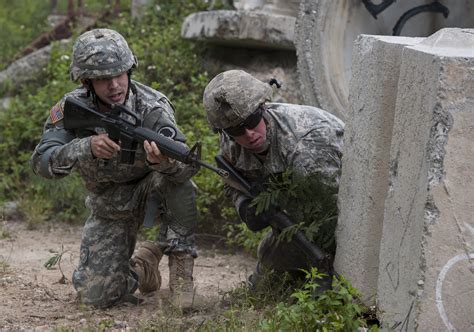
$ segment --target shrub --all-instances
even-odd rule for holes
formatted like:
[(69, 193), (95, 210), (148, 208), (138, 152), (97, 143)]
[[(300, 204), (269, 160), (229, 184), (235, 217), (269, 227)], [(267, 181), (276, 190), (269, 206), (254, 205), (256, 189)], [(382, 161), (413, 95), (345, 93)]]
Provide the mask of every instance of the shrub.
[[(202, 107), (202, 93), (208, 81), (208, 73), (202, 68), (201, 59), (205, 50), (203, 45), (182, 40), (180, 36), (181, 25), (186, 15), (206, 8), (205, 1), (190, 1), (168, 0), (160, 1), (159, 5), (152, 7), (140, 21), (133, 22), (128, 13), (124, 10), (117, 19), (109, 23), (99, 22), (100, 26), (115, 29), (124, 35), (139, 60), (139, 67), (134, 73), (134, 78), (161, 91), (168, 96), (175, 106), (178, 124), (188, 138), (188, 144), (202, 141), (202, 158), (208, 162), (213, 163), (213, 156), (218, 152), (218, 139), (208, 126)], [(29, 158), (41, 135), (41, 129), (51, 107), (67, 92), (76, 87), (69, 79), (69, 66), (71, 49), (64, 51), (55, 48), (48, 67), (41, 79), (22, 88), (19, 95), (13, 99), (9, 108), (0, 114), (0, 154), (5, 157), (0, 161), (0, 200), (22, 200), (22, 206), (28, 207), (31, 225), (54, 216), (63, 219), (82, 219), (85, 212), (83, 202), (85, 193), (79, 177), (74, 174), (61, 180), (49, 181), (32, 175), (29, 164)], [(217, 175), (203, 168), (193, 179), (199, 188), (197, 202), (201, 218), (207, 223), (200, 223), (201, 227), (214, 232), (223, 232), (221, 210), (227, 211), (223, 214), (231, 219), (234, 215), (228, 211), (228, 202), (222, 199), (222, 182)], [(85, 4), (93, 5), (94, 1), (89, 1)], [(38, 213), (45, 218), (37, 219)]]
[(356, 331), (360, 327), (366, 327), (366, 323), (362, 315), (367, 309), (362, 306), (359, 301), (360, 294), (342, 276), (333, 278), (332, 289), (326, 291), (320, 295), (316, 295), (319, 287), (318, 280), (324, 276), (318, 272), (316, 268), (312, 268), (311, 271), (306, 271), (306, 281), (302, 288), (296, 290), (291, 296), (297, 302), (290, 304), (283, 302), (278, 303), (276, 307), (268, 313), (267, 318), (260, 325), (261, 329), (265, 331), (287, 331), (291, 330), (302, 331)]

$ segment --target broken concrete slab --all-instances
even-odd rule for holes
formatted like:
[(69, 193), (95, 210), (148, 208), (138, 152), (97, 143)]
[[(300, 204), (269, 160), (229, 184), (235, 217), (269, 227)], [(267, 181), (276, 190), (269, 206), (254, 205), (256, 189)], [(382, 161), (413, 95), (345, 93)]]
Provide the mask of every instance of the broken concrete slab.
[(388, 177), (389, 157), (399, 72), (403, 46), (420, 43), (424, 38), (417, 38), (362, 35), (355, 41), (352, 62), (352, 77), (350, 88), (349, 103), (350, 107), (345, 129), (342, 173), (339, 191), (339, 216), (337, 234), (338, 246), (334, 264), (336, 271), (350, 280), (353, 285), (361, 291), (365, 304), (374, 305), (376, 296), (379, 262), (380, 241), (382, 234), (384, 204), (388, 186)]
[(281, 49), (294, 49), (294, 30), (296, 18), (287, 16), (261, 12), (222, 10), (199, 12), (192, 14), (186, 18), (182, 26), (181, 35), (183, 38), (190, 39), (204, 40), (218, 44), (243, 47)]
[[(24, 83), (37, 79), (47, 65), (49, 61), (51, 53), (52, 45), (48, 45), (31, 53), (26, 56), (15, 61), (4, 70), (0, 72), (0, 91), (4, 91), (10, 89), (15, 90)], [(66, 39), (60, 41), (57, 43), (58, 47), (65, 48), (70, 47), (71, 40)]]

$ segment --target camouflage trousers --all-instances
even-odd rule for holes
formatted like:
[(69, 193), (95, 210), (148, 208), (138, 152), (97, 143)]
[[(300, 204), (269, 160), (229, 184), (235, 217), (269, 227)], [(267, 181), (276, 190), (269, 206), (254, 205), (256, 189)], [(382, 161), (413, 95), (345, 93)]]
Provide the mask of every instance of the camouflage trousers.
[[(138, 286), (137, 276), (130, 268), (129, 261), (134, 251), (138, 232), (146, 215), (151, 209), (156, 212), (154, 217), (160, 222), (160, 230), (157, 240), (163, 251), (168, 254), (175, 251), (186, 251), (195, 256), (194, 231), (197, 219), (194, 187), (191, 181), (180, 184), (173, 183), (166, 179), (158, 173), (153, 172), (137, 183), (119, 185), (100, 194), (91, 194), (86, 201), (86, 205), (91, 211), (83, 230), (79, 263), (73, 274), (72, 280), (80, 301), (85, 304), (101, 307), (108, 307), (121, 301), (125, 295), (134, 293)], [(154, 206), (154, 210), (146, 207)]]

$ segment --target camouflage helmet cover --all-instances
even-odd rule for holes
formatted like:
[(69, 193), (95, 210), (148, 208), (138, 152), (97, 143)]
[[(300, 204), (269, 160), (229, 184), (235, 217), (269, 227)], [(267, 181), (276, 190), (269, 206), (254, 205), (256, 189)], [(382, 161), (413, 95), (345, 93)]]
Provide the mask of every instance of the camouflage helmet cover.
[(272, 92), (271, 86), (261, 81), (244, 71), (240, 70), (230, 70), (219, 74), (214, 78), (210, 82), (205, 89), (203, 97), (204, 106), (209, 123), (216, 129), (223, 129), (238, 125), (257, 109), (260, 105), (269, 100)]
[(80, 79), (92, 79), (116, 76), (138, 65), (137, 61), (123, 36), (114, 30), (106, 29), (95, 29), (86, 32), (78, 37), (73, 47), (72, 61), (70, 67), (70, 75), (72, 80), (76, 81)]

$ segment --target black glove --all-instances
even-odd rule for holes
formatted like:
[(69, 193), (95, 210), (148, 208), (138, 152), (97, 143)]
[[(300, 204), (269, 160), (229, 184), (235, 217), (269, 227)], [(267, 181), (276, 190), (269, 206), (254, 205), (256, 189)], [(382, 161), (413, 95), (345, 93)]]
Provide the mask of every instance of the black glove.
[(250, 230), (255, 232), (261, 230), (270, 225), (269, 221), (271, 220), (271, 211), (264, 211), (257, 215), (256, 214), (256, 206), (250, 206), (251, 200), (252, 199), (248, 199), (243, 201), (239, 206), (238, 213), (240, 217), (246, 224)]

